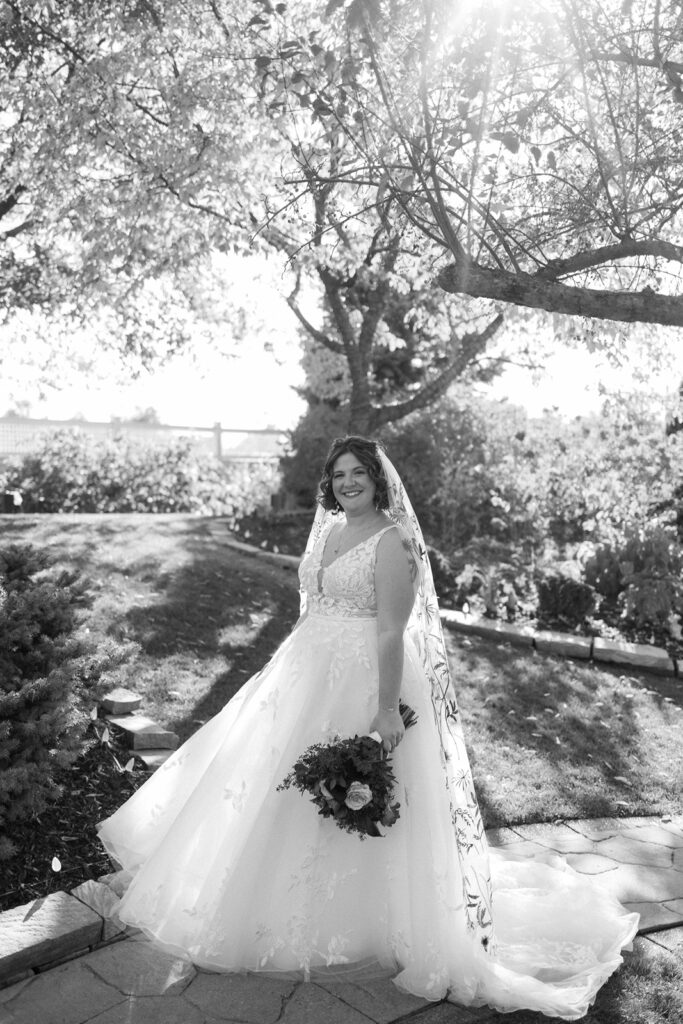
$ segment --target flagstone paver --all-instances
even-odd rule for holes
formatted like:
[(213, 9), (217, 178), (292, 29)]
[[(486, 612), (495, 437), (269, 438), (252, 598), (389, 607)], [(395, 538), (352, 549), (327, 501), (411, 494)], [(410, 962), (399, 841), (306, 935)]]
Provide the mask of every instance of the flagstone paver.
[(452, 1003), (440, 1003), (421, 1012), (411, 1019), (411, 1024), (490, 1024), (501, 1024), (506, 1019), (488, 1007), (473, 1008), (459, 1006)]
[(663, 931), (655, 936), (650, 936), (651, 940), (666, 948), (683, 960), (683, 927), (678, 927)]
[(631, 817), (612, 819), (608, 818), (578, 819), (565, 823), (568, 827), (588, 838), (597, 842), (633, 828), (646, 827), (650, 825), (660, 825), (665, 828), (658, 817), (649, 816), (641, 819)]
[[(97, 1016), (91, 1024), (212, 1024), (214, 1023), (195, 1008), (189, 1005), (182, 997), (166, 996), (133, 996)], [(86, 1024), (86, 1022), (74, 1021), (73, 1024)], [(224, 1024), (224, 1021), (215, 1021), (215, 1024)]]
[(656, 901), (628, 901), (623, 904), (627, 910), (640, 914), (639, 933), (648, 932), (671, 928), (680, 922), (682, 915), (668, 908), (666, 904)]
[(645, 842), (634, 839), (627, 832), (610, 837), (604, 841), (595, 843), (595, 852), (601, 856), (609, 857), (621, 863), (647, 865), (653, 867), (673, 867), (673, 850), (663, 845), (656, 845), (651, 842)]
[(279, 1019), (284, 1024), (343, 1024), (368, 1024), (368, 1018), (353, 1008), (341, 1002), (315, 983), (298, 985)]
[(487, 830), (487, 838), (490, 845), (494, 847), (500, 847), (512, 843), (519, 842), (519, 834), (512, 829), (507, 827), (501, 827)]
[(542, 835), (538, 835), (536, 842), (547, 849), (550, 849), (562, 855), (574, 853), (589, 854), (597, 852), (597, 847), (595, 842), (577, 833), (569, 831), (569, 834), (556, 835), (553, 833), (548, 834), (545, 840)]
[(594, 842), (563, 823), (555, 824), (544, 824), (537, 824), (514, 826), (513, 831), (526, 840), (531, 840), (535, 843), (545, 848), (562, 854), (575, 853), (594, 853)]
[(376, 1024), (387, 1024), (429, 1005), (428, 1001), (400, 991), (390, 978), (376, 978), (354, 983), (337, 981), (316, 981), (317, 984), (324, 988), (332, 995), (346, 1004), (355, 1008)]
[(93, 952), (88, 958), (88, 967), (100, 978), (126, 995), (148, 996), (181, 993), (197, 974), (196, 970), (188, 959), (172, 955), (157, 947), (142, 936), (138, 936), (128, 941), (116, 943)]
[(615, 860), (592, 853), (569, 853), (566, 857), (567, 863), (579, 873), (593, 875), (602, 875), (617, 870), (619, 865)]
[(656, 846), (665, 846), (671, 849), (683, 849), (683, 833), (677, 834), (669, 829), (664, 827), (651, 825), (640, 828), (631, 828), (624, 830), (621, 834), (625, 837), (633, 840), (637, 842), (652, 844)]
[(89, 971), (84, 958), (37, 975), (3, 1006), (3, 1011), (9, 1014), (6, 1024), (82, 1024), (125, 999), (118, 990), (102, 981)]
[(236, 1019), (251, 1024), (271, 1024), (278, 1020), (287, 1001), (291, 998), (296, 986), (296, 982), (269, 977), (257, 977), (252, 974), (214, 974), (200, 971), (185, 991), (184, 997), (187, 1002), (204, 1013), (220, 1020)]
[(547, 855), (549, 851), (548, 848), (543, 846), (538, 843), (531, 840), (521, 838), (515, 843), (507, 843), (504, 847), (505, 854), (513, 854), (518, 856), (529, 857)]

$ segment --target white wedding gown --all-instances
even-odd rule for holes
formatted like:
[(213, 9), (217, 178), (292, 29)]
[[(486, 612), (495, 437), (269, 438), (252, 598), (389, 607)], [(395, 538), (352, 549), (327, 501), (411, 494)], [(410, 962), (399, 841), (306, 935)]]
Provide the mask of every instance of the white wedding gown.
[(356, 546), (322, 571), (320, 566), (326, 533), (303, 561), (300, 574), (309, 609), (271, 659), (212, 720), (202, 727), (99, 829), (105, 848), (133, 878), (119, 908), (120, 917), (171, 949), (182, 951), (201, 967), (221, 971), (301, 971), (305, 977), (319, 969), (353, 970), (353, 965), (373, 963), (391, 972), (398, 987), (427, 999), (490, 1006), (502, 1011), (527, 1008), (572, 1020), (582, 1016), (601, 985), (621, 962), (620, 952), (634, 937), (639, 919), (553, 854), (545, 861), (516, 858), (491, 850), (493, 940), (486, 948), (468, 923), (458, 842), (452, 823), (429, 690), (414, 643), (406, 636), (402, 699), (416, 711), (419, 719), (393, 754), (401, 819), (380, 838), (363, 839), (342, 831), (295, 790), (276, 790), (301, 752), (314, 743), (367, 732), (378, 701), (378, 656), (374, 587), (374, 560), (381, 533)]

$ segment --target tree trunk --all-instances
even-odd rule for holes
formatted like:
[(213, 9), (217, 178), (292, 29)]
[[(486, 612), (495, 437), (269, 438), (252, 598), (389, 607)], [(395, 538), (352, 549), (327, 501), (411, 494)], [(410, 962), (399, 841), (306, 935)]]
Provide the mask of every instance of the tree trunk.
[(348, 433), (368, 436), (372, 431), (375, 411), (370, 401), (369, 384), (366, 373), (365, 379), (353, 380), (350, 401), (348, 428)]
[(464, 267), (455, 263), (449, 265), (440, 272), (437, 278), (438, 285), (447, 292), (494, 299), (530, 308), (539, 308), (552, 312), (626, 322), (644, 322), (683, 327), (683, 296), (661, 295), (646, 287), (640, 292), (613, 291), (569, 286), (556, 281), (545, 280), (539, 276), (485, 268), (472, 263)]

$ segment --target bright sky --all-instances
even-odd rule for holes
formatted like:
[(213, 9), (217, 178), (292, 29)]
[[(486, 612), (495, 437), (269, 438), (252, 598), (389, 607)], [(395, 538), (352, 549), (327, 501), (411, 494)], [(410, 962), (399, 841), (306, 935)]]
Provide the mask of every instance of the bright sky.
[[(295, 319), (277, 289), (284, 287), (280, 271), (270, 267), (266, 275), (255, 274), (252, 260), (232, 263), (229, 278), (248, 314), (247, 322), (254, 325), (254, 336), (238, 343), (236, 355), (226, 356), (204, 341), (195, 346), (193, 353), (176, 358), (166, 366), (131, 380), (112, 356), (98, 360), (97, 373), (56, 372), (62, 386), (48, 390), (42, 398), (35, 384), (35, 362), (49, 359), (50, 339), (38, 341), (29, 330), (2, 349), (5, 355), (0, 382), (0, 416), (18, 402), (26, 401), (31, 416), (64, 419), (79, 415), (92, 420), (108, 421), (113, 417), (128, 417), (151, 406), (163, 423), (191, 426), (210, 426), (219, 421), (226, 428), (293, 427), (306, 406), (292, 388), (303, 383)], [(632, 357), (616, 370), (601, 353), (590, 353), (582, 346), (572, 349), (557, 346), (544, 371), (534, 379), (529, 371), (512, 368), (490, 386), (490, 394), (524, 406), (531, 416), (553, 407), (569, 417), (599, 409), (602, 399), (600, 384), (611, 390), (649, 390), (662, 394), (673, 391), (683, 377), (683, 333), (659, 334), (665, 364), (655, 371), (642, 354), (649, 346), (629, 343), (624, 349)], [(92, 339), (73, 337), (73, 344), (92, 354)]]

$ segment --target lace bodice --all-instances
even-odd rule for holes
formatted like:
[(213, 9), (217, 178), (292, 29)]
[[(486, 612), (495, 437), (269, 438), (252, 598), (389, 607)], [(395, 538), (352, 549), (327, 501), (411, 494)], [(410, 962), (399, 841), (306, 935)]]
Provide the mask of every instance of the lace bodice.
[(374, 574), (377, 547), (380, 537), (395, 526), (389, 525), (353, 547), (338, 557), (328, 567), (321, 566), (329, 529), (322, 533), (312, 550), (303, 560), (299, 568), (300, 587), (306, 598), (306, 611), (311, 614), (350, 618), (374, 618), (377, 614)]

